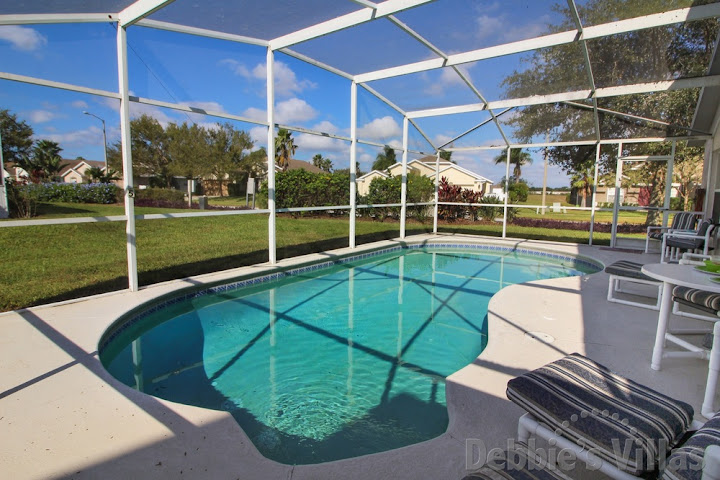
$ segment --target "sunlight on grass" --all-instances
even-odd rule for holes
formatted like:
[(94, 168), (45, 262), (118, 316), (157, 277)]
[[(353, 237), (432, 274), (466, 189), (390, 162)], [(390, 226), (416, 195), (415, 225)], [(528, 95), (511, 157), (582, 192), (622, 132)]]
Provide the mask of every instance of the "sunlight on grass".
[[(0, 309), (8, 310), (127, 288), (127, 266), (124, 222), (0, 228), (0, 242), (5, 248), (4, 273), (0, 278)], [(264, 262), (268, 261), (268, 216), (264, 214), (137, 221), (137, 242), (139, 281), (143, 285)], [(347, 217), (329, 218), (280, 216), (277, 220), (277, 258), (282, 259), (315, 252), (327, 251), (348, 246), (349, 221)], [(589, 233), (583, 230), (566, 230), (520, 227), (510, 224), (506, 234), (511, 237), (587, 244)], [(56, 218), (60, 216), (99, 216), (122, 215), (122, 205), (53, 204), (44, 206), (42, 218)], [(359, 219), (356, 224), (357, 244), (399, 237), (399, 222), (393, 221), (381, 222)], [(439, 232), (480, 235), (501, 236), (502, 223), (440, 224)], [(432, 222), (419, 223), (408, 219), (407, 235), (432, 232)], [(595, 233), (594, 244), (609, 244), (610, 233)], [(138, 208), (137, 214), (168, 212), (166, 209)], [(570, 219), (562, 214), (555, 214), (561, 219)]]

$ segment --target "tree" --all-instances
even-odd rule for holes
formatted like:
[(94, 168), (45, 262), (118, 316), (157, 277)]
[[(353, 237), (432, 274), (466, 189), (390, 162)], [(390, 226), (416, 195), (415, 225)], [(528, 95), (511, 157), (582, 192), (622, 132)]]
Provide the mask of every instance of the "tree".
[[(130, 121), (131, 135), (131, 146), (133, 174), (150, 176), (152, 185), (168, 188), (172, 186), (172, 174), (170, 170), (170, 158), (166, 153), (168, 140), (164, 129), (157, 120), (150, 116), (145, 114)], [(111, 167), (117, 170), (122, 171), (122, 160), (121, 143), (117, 142), (108, 147), (108, 162)]]
[(24, 155), (16, 162), (20, 167), (28, 173), (30, 182), (38, 183), (58, 180), (58, 175), (66, 164), (61, 163), (62, 159), (59, 153), (62, 151), (57, 142), (46, 140), (38, 140), (33, 147), (29, 155)]
[(384, 171), (385, 170), (394, 164), (397, 163), (395, 151), (391, 146), (385, 145), (383, 148), (383, 152), (379, 153), (376, 157), (376, 159), (372, 166), (372, 170)]
[(207, 131), (209, 146), (209, 173), (219, 182), (220, 186), (219, 191), (221, 197), (223, 194), (223, 183), (231, 179), (237, 179), (241, 174), (242, 163), (247, 153), (253, 146), (253, 144), (248, 133), (243, 131), (236, 130), (230, 123), (220, 124), (218, 123), (216, 128), (212, 128)]
[(196, 124), (189, 125), (185, 121), (181, 126), (174, 123), (168, 124), (165, 132), (167, 136), (167, 154), (170, 158), (169, 170), (172, 174), (184, 177), (188, 180), (188, 203), (191, 204), (191, 198), (190, 181), (210, 173), (210, 146), (208, 140), (209, 136), (206, 129)]
[[(528, 152), (524, 152), (520, 149), (511, 149), (510, 160), (510, 164), (514, 166), (512, 176), (516, 179), (520, 179), (522, 166), (532, 163), (532, 157)], [(504, 149), (494, 160), (496, 164), (503, 164), (507, 162), (507, 149)]]
[(453, 152), (451, 151), (440, 150), (440, 157), (442, 160), (449, 161), (453, 163), (457, 163), (455, 161), (451, 159), (452, 155)]
[(332, 167), (333, 167), (331, 159), (322, 158), (324, 157), (320, 154), (315, 154), (312, 160), (313, 165), (328, 173), (332, 172)]
[(267, 153), (264, 147), (260, 147), (259, 149), (251, 152), (242, 159), (240, 170), (243, 173), (249, 176), (258, 175), (265, 171), (267, 167)]
[(2, 144), (2, 153), (4, 162), (18, 162), (25, 156), (29, 156), (33, 143), (32, 137), (34, 132), (32, 128), (24, 121), (18, 121), (17, 116), (6, 109), (0, 109), (0, 140)]
[(594, 169), (591, 165), (581, 171), (576, 172), (572, 175), (570, 180), (571, 184), (571, 187), (575, 188), (582, 192), (583, 201), (581, 207), (588, 207), (588, 201), (592, 194), (592, 188), (594, 184)]
[(94, 167), (90, 167), (85, 171), (84, 176), (87, 177), (89, 182), (106, 183), (110, 183), (121, 179), (117, 171), (111, 168), (108, 169), (107, 174), (101, 167)]
[[(596, 39), (590, 44), (592, 69), (596, 86), (613, 86), (704, 75), (710, 58), (718, 31), (718, 23), (713, 19), (640, 30)], [(660, 137), (686, 134), (685, 130), (672, 125), (690, 126), (699, 89), (686, 89), (597, 99), (600, 107), (668, 122), (671, 126), (661, 128), (657, 124), (609, 114), (600, 114), (600, 131), (605, 138)], [(512, 98), (588, 88), (588, 80), (581, 49), (575, 43), (537, 50), (523, 59), (526, 69), (512, 73), (502, 81), (507, 98)], [(563, 141), (596, 136), (593, 115), (572, 105), (559, 103), (528, 106), (523, 112), (507, 121), (520, 141), (529, 141), (536, 136), (548, 136), (551, 141)], [(681, 0), (590, 0), (577, 8), (585, 24), (592, 25), (684, 7), (688, 3)], [(574, 146), (570, 147), (549, 147), (548, 152), (549, 160), (570, 175), (581, 174), (595, 164), (595, 146)], [(645, 184), (650, 193), (652, 203), (661, 203), (663, 190), (664, 166), (657, 162), (647, 162), (636, 171), (647, 178)], [(557, 24), (549, 26), (550, 33), (572, 30), (577, 27), (565, 2), (553, 6), (561, 19)], [(633, 155), (667, 154), (668, 145), (646, 144), (633, 149)], [(616, 153), (604, 150), (601, 157), (600, 170), (601, 175), (615, 170)], [(656, 212), (648, 212), (648, 224), (655, 221)], [(694, 4), (708, 4), (710, 0), (696, 0)], [(679, 143), (677, 152), (686, 147)]]
[(278, 132), (275, 138), (275, 157), (277, 164), (281, 167), (283, 171), (287, 171), (290, 159), (296, 152), (297, 148), (292, 137), (292, 132), (281, 128)]

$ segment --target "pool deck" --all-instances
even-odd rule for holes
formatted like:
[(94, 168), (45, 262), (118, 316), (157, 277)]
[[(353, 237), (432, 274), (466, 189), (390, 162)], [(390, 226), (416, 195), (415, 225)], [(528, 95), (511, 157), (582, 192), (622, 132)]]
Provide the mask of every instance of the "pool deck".
[[(186, 286), (204, 284), (270, 269), (270, 265), (259, 265), (151, 286), (134, 293), (123, 291), (56, 305), (0, 314), (0, 477), (11, 479), (146, 479), (210, 478), (215, 479), (459, 479), (472, 467), (480, 441), (488, 449), (504, 445), (515, 436), (517, 419), (523, 412), (504, 397), (508, 379), (573, 352), (582, 353), (633, 379), (691, 404), (699, 413), (707, 374), (707, 362), (695, 359), (665, 359), (661, 372), (649, 369), (658, 312), (606, 301), (608, 277), (605, 273), (540, 281), (507, 287), (494, 296), (489, 305), (489, 344), (476, 361), (447, 378), (447, 396), (450, 424), (446, 433), (433, 440), (392, 451), (317, 465), (287, 466), (263, 458), (229, 413), (177, 404), (145, 395), (115, 381), (98, 362), (97, 344), (105, 329), (123, 313), (144, 302)], [(482, 242), (584, 255), (608, 264), (622, 258), (646, 264), (659, 262), (659, 254), (632, 253), (579, 245), (477, 237), (427, 235), (410, 237), (405, 241)], [(317, 254), (278, 263), (284, 266), (327, 258), (327, 254)], [(545, 344), (525, 333), (542, 331), (554, 340)], [(351, 252), (346, 249), (330, 252), (339, 255)], [(396, 245), (396, 240), (371, 245)]]

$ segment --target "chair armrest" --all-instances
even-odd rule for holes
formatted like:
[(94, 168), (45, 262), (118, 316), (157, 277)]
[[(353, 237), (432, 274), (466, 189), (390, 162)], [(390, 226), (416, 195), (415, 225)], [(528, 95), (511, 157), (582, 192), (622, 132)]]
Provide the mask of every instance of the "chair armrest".
[(689, 265), (704, 265), (704, 260), (711, 260), (713, 256), (709, 255), (701, 254), (697, 253), (685, 252), (679, 262), (680, 264)]

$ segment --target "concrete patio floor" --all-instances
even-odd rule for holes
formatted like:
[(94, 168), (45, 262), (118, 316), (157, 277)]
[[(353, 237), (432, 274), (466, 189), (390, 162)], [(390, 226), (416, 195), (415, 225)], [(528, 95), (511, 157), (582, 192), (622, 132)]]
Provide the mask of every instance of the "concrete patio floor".
[[(100, 336), (119, 315), (148, 300), (183, 287), (217, 281), (271, 268), (266, 264), (151, 286), (135, 293), (119, 292), (56, 305), (0, 314), (0, 473), (7, 479), (89, 478), (320, 479), (460, 479), (477, 458), (467, 447), (482, 442), (487, 449), (504, 445), (515, 436), (517, 419), (523, 412), (504, 397), (508, 379), (573, 352), (580, 352), (633, 379), (691, 404), (699, 414), (707, 372), (707, 362), (693, 359), (666, 359), (660, 372), (649, 369), (658, 312), (606, 301), (608, 277), (605, 273), (541, 281), (507, 287), (493, 297), (488, 308), (489, 343), (476, 361), (447, 378), (447, 399), (450, 421), (447, 432), (434, 440), (387, 452), (323, 464), (296, 466), (283, 465), (263, 458), (229, 413), (176, 404), (140, 393), (112, 379), (98, 360), (97, 346)], [(509, 244), (588, 256), (607, 264), (622, 258), (646, 264), (659, 261), (659, 255), (622, 252), (594, 247), (519, 240), (468, 237), (423, 235), (405, 241), (479, 242)], [(328, 257), (320, 254), (279, 262), (284, 266)], [(546, 344), (525, 333), (542, 332), (553, 338)], [(391, 241), (361, 247), (396, 244)], [(351, 252), (345, 249), (331, 252), (338, 255)]]

